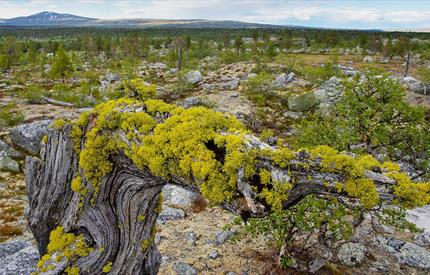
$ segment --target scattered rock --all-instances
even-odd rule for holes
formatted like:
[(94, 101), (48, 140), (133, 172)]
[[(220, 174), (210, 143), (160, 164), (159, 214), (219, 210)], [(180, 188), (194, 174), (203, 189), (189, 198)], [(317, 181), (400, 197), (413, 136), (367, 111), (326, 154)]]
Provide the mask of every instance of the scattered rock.
[(228, 230), (224, 230), (217, 232), (215, 235), (215, 241), (217, 245), (219, 245), (223, 244), (231, 238), (235, 233), (234, 231)]
[(167, 65), (165, 63), (159, 62), (155, 62), (157, 63), (152, 63), (148, 65), (149, 68), (158, 70), (162, 70), (167, 69)]
[(414, 242), (419, 245), (422, 246), (430, 246), (430, 232), (426, 231), (428, 232), (425, 232), (415, 235)]
[(194, 275), (198, 274), (197, 270), (189, 264), (181, 262), (175, 262), (173, 265), (173, 270), (179, 275)]
[(201, 103), (203, 102), (201, 98), (195, 96), (191, 96), (186, 98), (181, 102), (177, 105), (184, 107), (186, 109), (196, 106), (203, 104)]
[(267, 138), (266, 141), (270, 146), (275, 146), (277, 143), (278, 139), (279, 138), (275, 136), (271, 136)]
[(363, 58), (363, 62), (368, 63), (372, 63), (373, 62), (373, 58), (371, 56), (367, 56)]
[(426, 270), (430, 270), (430, 252), (424, 248), (412, 243), (406, 242), (393, 238), (388, 238), (380, 236), (376, 238), (376, 241), (380, 247), (396, 258), (400, 263), (419, 268)]
[(300, 119), (302, 115), (302, 113), (300, 112), (286, 111), (288, 112), (283, 113), (283, 117), (296, 120)]
[(237, 98), (241, 95), (239, 93), (235, 92), (233, 93), (231, 93), (230, 96), (232, 98)]
[(291, 82), (295, 79), (295, 76), (294, 72), (292, 72), (287, 75), (286, 73), (283, 73), (279, 75), (275, 78), (274, 83), (273, 83), (275, 87), (280, 88), (285, 88), (286, 85)]
[(44, 135), (48, 133), (48, 128), (52, 121), (50, 120), (41, 120), (43, 121), (38, 121), (30, 123), (20, 125), (12, 129), (9, 134), (11, 139), (14, 144), (27, 151), (32, 154), (37, 155), (40, 151), (42, 144), (41, 142)]
[(166, 204), (172, 207), (180, 208), (186, 210), (191, 208), (194, 204), (202, 199), (200, 195), (177, 186), (168, 184), (169, 185), (164, 186), (162, 190), (164, 200), (164, 204)]
[(427, 94), (430, 92), (430, 87), (427, 87), (427, 85), (420, 81), (410, 76), (406, 76), (408, 77), (404, 77), (401, 79), (401, 83), (402, 83), (406, 86), (408, 90), (414, 93), (426, 95)]
[(19, 168), (19, 164), (11, 158), (7, 156), (1, 156), (0, 154), (0, 171), (3, 171), (17, 173), (20, 171)]
[(197, 239), (197, 235), (193, 232), (188, 232), (185, 234), (185, 238), (188, 243), (194, 246), (195, 246)]
[(214, 260), (212, 259), (216, 259), (220, 256), (218, 252), (214, 250), (214, 251), (209, 252), (208, 257), (208, 258)]
[(354, 266), (361, 264), (365, 257), (367, 252), (366, 246), (360, 243), (346, 243), (342, 245), (338, 251), (337, 255), (339, 260), (343, 265), (351, 267)]
[(225, 82), (207, 83), (202, 85), (202, 88), (208, 91), (215, 90), (235, 90), (239, 88), (239, 86), (240, 82), (238, 78), (234, 78)]
[(7, 256), (0, 260), (0, 274), (5, 275), (26, 275), (36, 271), (36, 265), (39, 259), (39, 254), (37, 248), (34, 246), (28, 246), (11, 255)]
[(122, 80), (121, 79), (121, 78), (118, 74), (114, 74), (110, 73), (105, 76), (106, 81), (108, 81), (110, 83), (118, 81)]
[(309, 264), (309, 272), (314, 273), (315, 273), (323, 267), (326, 263), (330, 261), (333, 255), (330, 251), (326, 251), (323, 255), (319, 256), (312, 260)]
[(380, 182), (386, 184), (394, 184), (397, 182), (393, 179), (389, 178), (383, 174), (382, 173), (378, 173), (368, 170), (365, 171), (365, 176), (370, 179), (376, 182)]
[(51, 65), (49, 64), (44, 64), (44, 71), (45, 73), (49, 73), (51, 70)]
[(182, 209), (178, 209), (166, 206), (164, 206), (162, 211), (158, 217), (157, 222), (162, 223), (163, 223), (169, 220), (173, 220), (184, 219), (185, 217), (185, 213)]
[(315, 97), (318, 101), (320, 110), (326, 111), (327, 110), (336, 103), (337, 103), (343, 94), (343, 93), (340, 89), (340, 83), (337, 77), (332, 77), (321, 85), (314, 93)]
[(430, 205), (427, 205), (422, 207), (413, 209), (407, 211), (407, 214), (406, 219), (411, 222), (415, 224), (426, 232), (430, 233)]
[(339, 64), (337, 66), (342, 72), (345, 76), (353, 77), (354, 76), (360, 73), (352, 67), (351, 66), (347, 66)]
[(190, 71), (185, 75), (185, 79), (188, 83), (192, 84), (196, 84), (202, 81), (203, 80), (203, 76), (200, 71)]
[(0, 141), (0, 156), (6, 156), (15, 159), (23, 159), (25, 156), (21, 153), (13, 148), (13, 147), (1, 140)]

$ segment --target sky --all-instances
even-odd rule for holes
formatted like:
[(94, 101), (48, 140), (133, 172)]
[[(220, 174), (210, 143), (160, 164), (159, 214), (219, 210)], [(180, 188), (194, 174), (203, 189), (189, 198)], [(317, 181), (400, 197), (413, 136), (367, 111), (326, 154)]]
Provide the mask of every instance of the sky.
[(68, 13), (82, 16), (105, 19), (134, 18), (173, 19), (203, 19), (230, 20), (287, 25), (298, 25), (316, 27), (369, 29), (407, 29), (430, 28), (430, 0), (412, 1), (406, 0), (402, 1), (376, 0), (321, 0), (317, 1), (311, 0), (298, 0), (294, 1), (286, 0), (68, 0), (0, 0), (0, 18), (9, 18), (29, 15), (43, 11), (51, 11), (61, 13)]

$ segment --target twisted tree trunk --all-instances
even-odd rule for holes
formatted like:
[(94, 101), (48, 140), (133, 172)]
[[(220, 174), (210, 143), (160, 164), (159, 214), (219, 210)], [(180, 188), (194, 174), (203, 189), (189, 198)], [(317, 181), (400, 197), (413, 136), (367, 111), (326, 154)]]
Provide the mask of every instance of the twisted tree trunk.
[[(156, 274), (159, 266), (160, 255), (153, 243), (154, 228), (158, 213), (156, 209), (159, 203), (162, 186), (167, 183), (162, 179), (154, 176), (147, 170), (139, 170), (126, 158), (120, 155), (112, 156), (113, 169), (109, 176), (104, 178), (97, 196), (93, 204), (86, 197), (81, 207), (79, 194), (71, 190), (70, 184), (78, 170), (78, 162), (77, 157), (73, 150), (73, 142), (69, 135), (70, 126), (64, 132), (54, 131), (50, 135), (42, 160), (34, 157), (27, 157), (25, 172), (30, 204), (29, 221), (29, 226), (37, 241), (40, 254), (46, 255), (50, 232), (58, 226), (63, 226), (65, 231), (83, 235), (87, 244), (94, 249), (88, 256), (77, 260), (73, 265), (80, 268), (80, 274), (100, 274), (107, 261), (113, 263), (110, 273), (115, 274)], [(59, 266), (54, 273), (61, 273), (65, 266)]]

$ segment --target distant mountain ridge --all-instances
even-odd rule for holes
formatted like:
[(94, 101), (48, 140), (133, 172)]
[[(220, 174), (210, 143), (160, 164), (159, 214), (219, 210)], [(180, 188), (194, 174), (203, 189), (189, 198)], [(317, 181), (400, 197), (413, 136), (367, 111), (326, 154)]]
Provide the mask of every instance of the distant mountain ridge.
[(26, 26), (79, 26), (83, 25), (88, 24), (97, 20), (98, 19), (84, 17), (68, 14), (61, 14), (47, 11), (39, 13), (28, 16), (24, 16), (7, 19), (0, 19), (0, 26), (4, 25), (11, 26), (17, 26), (21, 27)]
[(110, 27), (115, 28), (119, 27), (128, 28), (149, 28), (154, 27), (177, 28), (229, 28), (233, 29), (244, 28), (287, 28), (287, 26), (253, 23), (229, 20), (215, 20), (193, 19), (174, 20), (158, 19), (100, 19), (78, 16), (70, 14), (63, 14), (46, 11), (28, 16), (24, 16), (7, 19), (0, 19), (0, 27), (4, 26), (17, 27), (94, 27)]

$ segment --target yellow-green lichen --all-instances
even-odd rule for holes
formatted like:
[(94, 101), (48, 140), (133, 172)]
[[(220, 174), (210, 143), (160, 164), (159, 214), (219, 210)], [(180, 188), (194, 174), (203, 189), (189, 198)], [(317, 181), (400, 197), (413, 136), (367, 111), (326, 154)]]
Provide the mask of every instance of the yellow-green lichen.
[(56, 119), (58, 120), (54, 120), (51, 126), (54, 129), (59, 130), (63, 130), (64, 128), (67, 124), (66, 120), (62, 119)]
[(80, 269), (76, 267), (68, 267), (65, 269), (65, 273), (68, 275), (79, 275)]
[(71, 189), (75, 192), (80, 192), (82, 189), (82, 178), (79, 176), (78, 176), (72, 180), (71, 185)]
[(109, 273), (111, 271), (112, 265), (113, 264), (110, 260), (104, 267), (103, 265), (102, 272), (105, 273)]
[(134, 79), (125, 82), (125, 92), (128, 96), (133, 97), (135, 97), (142, 101), (153, 98), (156, 96), (156, 85), (154, 84), (145, 83), (142, 79), (136, 78), (138, 79)]
[[(39, 272), (46, 272), (54, 262), (60, 262), (61, 260), (65, 260), (72, 264), (78, 257), (87, 257), (92, 250), (86, 243), (82, 235), (75, 235), (72, 233), (64, 233), (64, 227), (59, 226), (54, 230), (50, 234), (49, 243), (47, 247), (47, 254), (43, 255), (37, 266)], [(79, 274), (79, 268), (71, 267), (70, 266), (65, 270), (66, 274)], [(52, 255), (56, 255), (54, 259), (52, 259)]]

